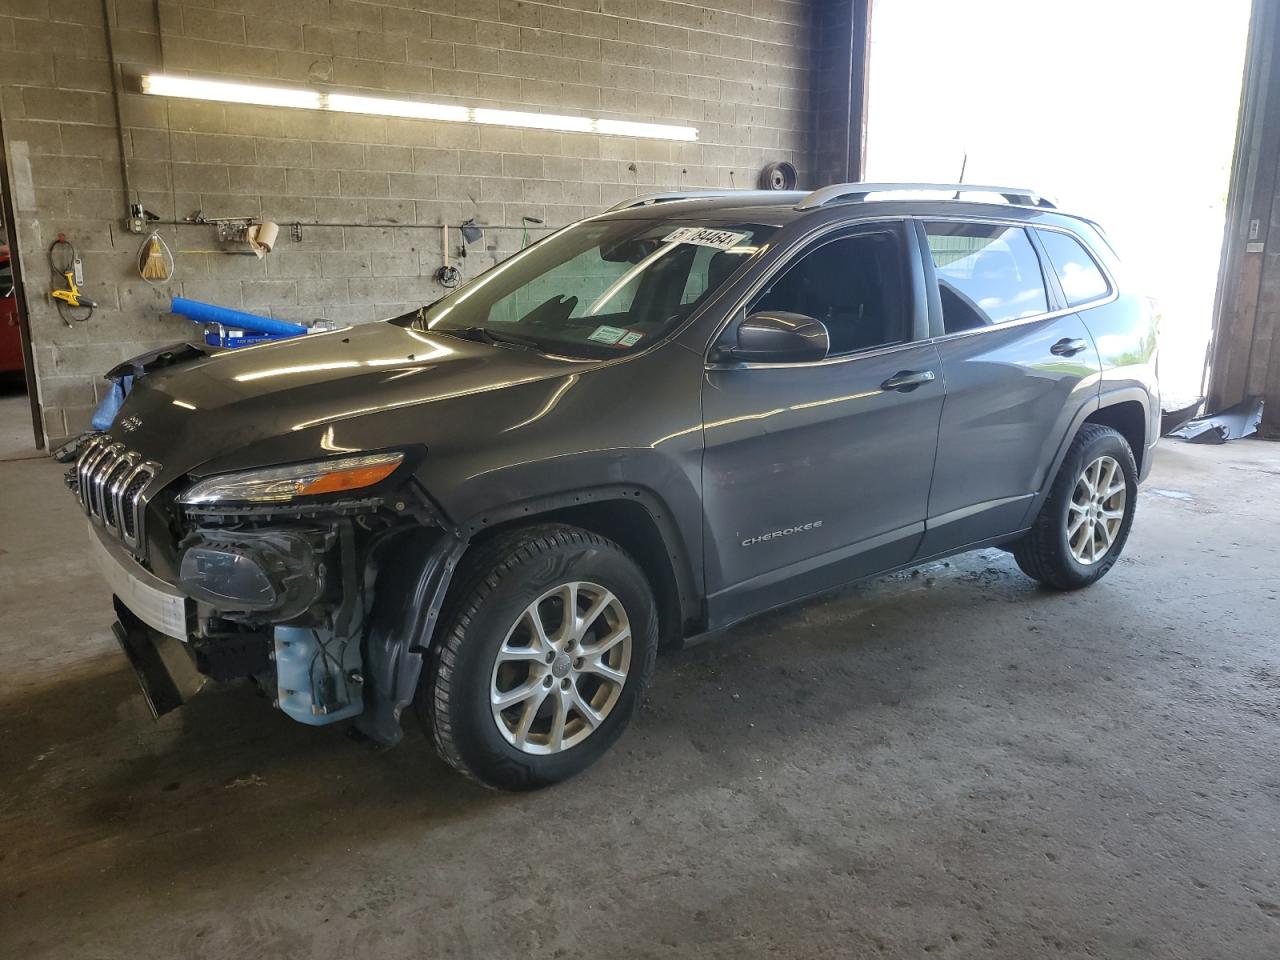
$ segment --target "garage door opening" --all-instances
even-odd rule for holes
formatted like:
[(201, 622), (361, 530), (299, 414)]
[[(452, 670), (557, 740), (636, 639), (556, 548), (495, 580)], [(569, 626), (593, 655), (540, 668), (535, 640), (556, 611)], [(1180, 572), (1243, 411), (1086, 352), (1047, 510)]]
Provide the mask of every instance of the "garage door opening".
[(964, 182), (1013, 184), (1042, 190), (1066, 210), (1100, 220), (1139, 286), (1158, 300), (1162, 311), (1161, 376), (1166, 410), (1191, 403), (1201, 395), (1206, 350), (1210, 336), (1250, 11), (1249, 0), (1223, 0), (1210, 16), (1191, 16), (1181, 7), (1153, 2), (1119, 4), (1088, 0), (1069, 6), (996, 0), (980, 7), (929, 0), (904, 0), (876, 7), (872, 29), (868, 131), (868, 180), (952, 182), (964, 169)]

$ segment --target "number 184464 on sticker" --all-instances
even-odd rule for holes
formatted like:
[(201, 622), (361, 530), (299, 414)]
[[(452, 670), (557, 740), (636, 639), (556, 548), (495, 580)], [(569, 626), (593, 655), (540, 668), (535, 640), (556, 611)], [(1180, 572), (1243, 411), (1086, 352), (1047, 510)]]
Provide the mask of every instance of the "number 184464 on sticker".
[(732, 248), (750, 235), (745, 233), (707, 228), (686, 227), (678, 229), (663, 238), (665, 243), (685, 243), (725, 250)]

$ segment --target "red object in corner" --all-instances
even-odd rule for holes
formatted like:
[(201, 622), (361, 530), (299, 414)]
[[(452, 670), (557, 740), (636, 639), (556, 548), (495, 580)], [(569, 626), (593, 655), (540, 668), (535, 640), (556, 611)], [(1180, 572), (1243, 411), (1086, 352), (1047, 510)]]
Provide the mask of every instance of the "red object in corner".
[(24, 367), (16, 307), (16, 301), (12, 286), (12, 276), (7, 255), (0, 258), (0, 372), (22, 371)]

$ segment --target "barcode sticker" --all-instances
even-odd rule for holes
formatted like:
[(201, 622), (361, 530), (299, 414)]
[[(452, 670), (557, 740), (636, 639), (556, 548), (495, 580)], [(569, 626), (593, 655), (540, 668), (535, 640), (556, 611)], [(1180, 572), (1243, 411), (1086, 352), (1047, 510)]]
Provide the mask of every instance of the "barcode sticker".
[(587, 340), (611, 345), (615, 344), (629, 332), (625, 329), (604, 325), (600, 325), (588, 336)]

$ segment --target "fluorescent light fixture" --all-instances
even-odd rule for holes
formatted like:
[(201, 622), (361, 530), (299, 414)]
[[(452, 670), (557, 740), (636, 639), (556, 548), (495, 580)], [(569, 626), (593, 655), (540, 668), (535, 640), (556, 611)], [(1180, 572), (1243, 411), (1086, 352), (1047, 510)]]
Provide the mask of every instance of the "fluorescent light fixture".
[(142, 89), (145, 94), (192, 99), (419, 119), (470, 123), (666, 140), (697, 141), (697, 128), (664, 124), (484, 108), (471, 108), (458, 105), (313, 91), (299, 88), (278, 87), (219, 80), (209, 80), (159, 74), (147, 74), (142, 77)]
[(314, 109), (321, 109), (321, 94), (314, 91), (295, 88), (284, 88), (232, 82), (203, 80), (176, 76), (149, 74), (142, 77), (142, 91), (147, 94), (194, 99), (261, 105)]
[(589, 118), (481, 108), (476, 108), (474, 112), (474, 122), (484, 124), (499, 125), (578, 132), (592, 132), (594, 121)]
[(435, 120), (467, 122), (470, 110), (462, 106), (339, 94), (330, 94), (326, 96), (327, 108), (332, 111)]
[(606, 119), (599, 119), (594, 122), (596, 132), (604, 134), (674, 140), (694, 141), (698, 138), (696, 128), (669, 125)]

